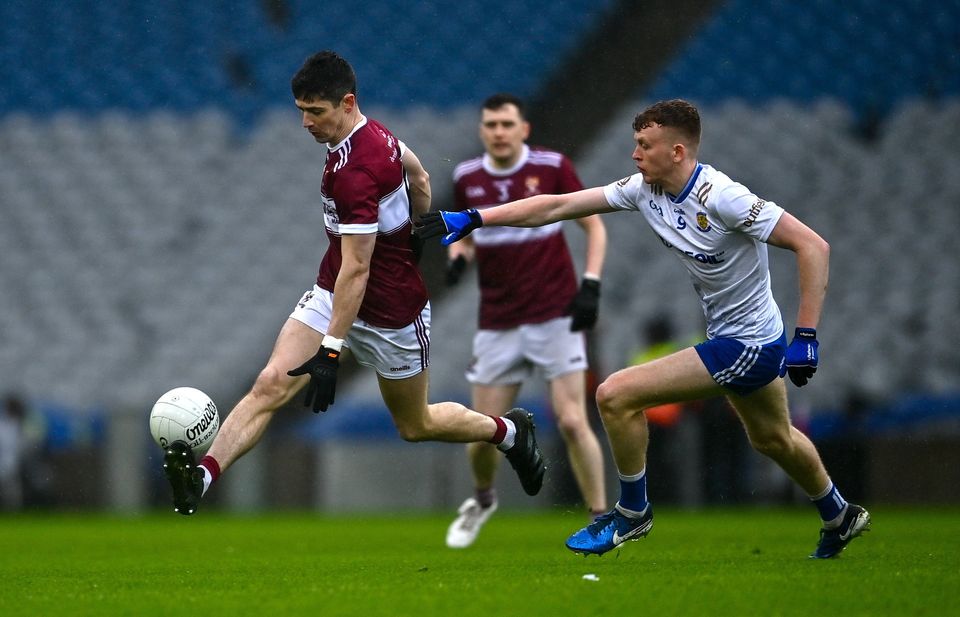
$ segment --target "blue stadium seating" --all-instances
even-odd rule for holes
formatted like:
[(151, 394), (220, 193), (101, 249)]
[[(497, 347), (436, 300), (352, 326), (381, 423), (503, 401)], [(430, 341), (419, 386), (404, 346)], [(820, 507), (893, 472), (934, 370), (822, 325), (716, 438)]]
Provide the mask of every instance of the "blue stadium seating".
[(334, 48), (352, 61), (358, 71), (362, 100), (395, 108), (423, 105), (441, 108), (474, 102), (499, 89), (529, 96), (597, 18), (613, 4), (613, 0), (576, 0), (543, 4), (529, 0), (491, 5), (480, 0), (449, 3), (375, 1), (363, 3), (361, 8), (329, 2), (319, 6), (302, 0), (288, 0), (291, 17), (285, 27), (272, 23), (257, 0), (147, 3), (130, 1), (79, 0), (63, 3), (11, 0), (0, 4), (0, 78), (5, 85), (0, 95), (0, 115), (14, 111), (42, 114), (64, 109), (98, 111), (107, 108), (192, 110), (203, 106), (222, 105), (241, 115), (257, 114), (267, 106), (288, 104), (288, 79), (307, 55), (322, 48)]
[(784, 97), (805, 104), (825, 97), (844, 102), (860, 116), (884, 116), (902, 99), (930, 96), (960, 95), (960, 1), (912, 0), (897, 2), (812, 0), (804, 3), (782, 0), (762, 4), (747, 0), (733, 0), (725, 4), (642, 96), (653, 100), (682, 97), (704, 104), (718, 104), (727, 99), (741, 99), (753, 105)]
[[(362, 22), (344, 5), (289, 0), (292, 18), (285, 27), (270, 23), (259, 0), (145, 3), (95, 0), (7, 0), (0, 3), (0, 259), (0, 371), (5, 384), (42, 403), (55, 443), (101, 438), (104, 410), (138, 413), (171, 385), (196, 384), (227, 407), (249, 383), (293, 301), (311, 283), (322, 247), (316, 186), (302, 163), (322, 155), (289, 108), (288, 78), (305, 55), (322, 47), (336, 48), (357, 65), (364, 107), (412, 145), (431, 173), (438, 202), (448, 198), (454, 162), (476, 153), (476, 102), (496, 89), (529, 95), (612, 0), (502, 3), (494, 16), (481, 0), (452, 3), (368, 1)], [(889, 406), (894, 420), (918, 418), (917, 409), (955, 410), (960, 354), (948, 329), (960, 312), (960, 282), (956, 260), (941, 252), (960, 223), (960, 196), (960, 104), (941, 99), (960, 93), (959, 0), (753, 2), (734, 0), (724, 5), (653, 86), (616, 113), (576, 164), (587, 185), (602, 184), (631, 172), (629, 123), (644, 99), (684, 96), (701, 104), (706, 122), (703, 156), (820, 229), (833, 245), (830, 300), (821, 326), (824, 370), (792, 399), (817, 411), (838, 409), (853, 388), (890, 401), (903, 392), (921, 392), (918, 406)], [(684, 329), (699, 329), (699, 308), (675, 259), (648, 238), (637, 242), (637, 222), (611, 218), (602, 320), (596, 335), (600, 374), (623, 366), (637, 321), (667, 306)], [(475, 314), (477, 287), (468, 279), (433, 312), (433, 398), (464, 398), (463, 369), (471, 358), (462, 316)], [(376, 419), (344, 409), (312, 427), (342, 435), (393, 433), (378, 402)], [(788, 323), (797, 300), (794, 261), (773, 252), (774, 283)], [(380, 401), (371, 370), (342, 385), (343, 402)], [(850, 116), (885, 114), (870, 144), (859, 139)], [(237, 119), (260, 119), (241, 140), (233, 131)], [(534, 383), (523, 395), (543, 400), (543, 385)], [(929, 393), (943, 395), (949, 404), (930, 405)], [(780, 168), (798, 171), (781, 181)]]
[[(47, 367), (61, 361), (75, 368), (64, 390), (94, 404), (150, 398), (129, 378), (131, 392), (106, 391), (105, 384), (129, 365), (131, 349), (155, 349), (157, 383), (168, 384), (190, 376), (199, 384), (218, 383), (232, 395), (233, 358), (250, 357), (250, 372), (275, 333), (276, 321), (312, 274), (313, 250), (316, 240), (311, 228), (296, 224), (316, 200), (315, 186), (298, 173), (299, 163), (317, 152), (290, 111), (264, 112), (263, 105), (288, 101), (286, 80), (303, 55), (319, 47), (333, 46), (357, 61), (362, 95), (377, 103), (376, 114), (412, 145), (431, 171), (438, 200), (448, 197), (453, 163), (477, 151), (474, 104), (497, 83), (508, 89), (518, 79), (531, 89), (544, 72), (532, 70), (548, 40), (554, 62), (584, 28), (584, 1), (540, 8), (528, 2), (507, 3), (491, 18), (479, 0), (465, 0), (454, 10), (420, 1), (399, 10), (391, 1), (365, 5), (370, 17), (359, 22), (341, 5), (324, 5), (321, 18), (303, 0), (290, 0), (293, 18), (285, 29), (271, 24), (256, 0), (164, 4), (164, 10), (143, 3), (84, 0), (62, 4), (13, 0), (0, 4), (0, 191), (4, 218), (0, 244), (9, 249), (0, 263), (0, 366), (9, 382), (44, 389)], [(958, 3), (911, 0), (875, 9), (859, 0), (839, 6), (820, 0), (801, 5), (780, 0), (759, 7), (735, 0), (721, 9), (666, 72), (656, 93), (695, 95), (712, 104), (725, 92), (741, 93), (746, 101), (705, 108), (708, 130), (703, 155), (763, 194), (784, 202), (825, 233), (848, 228), (845, 209), (823, 207), (841, 200), (840, 187), (858, 187), (856, 203), (878, 213), (859, 222), (836, 248), (836, 310), (823, 331), (871, 343), (883, 328), (864, 319), (846, 324), (843, 315), (859, 316), (870, 298), (883, 297), (888, 319), (908, 320), (919, 297), (927, 324), (947, 320), (957, 309), (956, 273), (912, 235), (922, 232), (899, 205), (918, 183), (944, 203), (953, 203), (960, 185), (947, 170), (955, 159), (956, 107), (905, 106), (889, 115), (874, 150), (864, 150), (850, 134), (848, 112), (873, 96), (890, 105), (897, 96), (955, 88), (957, 50), (946, 47), (957, 30)], [(576, 164), (587, 184), (600, 184), (631, 171), (627, 128), (639, 103), (632, 103)], [(628, 322), (656, 308), (657, 299), (632, 283), (631, 262), (611, 259), (609, 295)], [(931, 327), (921, 386), (940, 389), (955, 380), (955, 353)], [(163, 296), (176, 280), (186, 297), (216, 297), (252, 325), (246, 337), (221, 331), (233, 323), (200, 302), (174, 303)], [(927, 277), (914, 277), (910, 261), (876, 264), (856, 257), (871, 252), (872, 233), (929, 265)], [(437, 353), (450, 361), (435, 366), (436, 388), (462, 388), (461, 366), (448, 351)], [(445, 316), (472, 312), (475, 298), (445, 298), (456, 309), (436, 312), (437, 351), (446, 337)], [(230, 53), (249, 59), (250, 88), (231, 83), (223, 62)], [(685, 284), (675, 288), (668, 269), (660, 294), (696, 313)], [(605, 346), (607, 367), (619, 366), (631, 341), (617, 333)], [(242, 302), (244, 289), (227, 283), (240, 275), (263, 284), (258, 303)], [(244, 140), (235, 140), (231, 129), (238, 113), (262, 118)], [(838, 387), (858, 377), (853, 363), (817, 378)], [(902, 386), (885, 366), (869, 364), (877, 389)], [(780, 165), (802, 166), (793, 186), (770, 185)], [(372, 32), (400, 32), (404, 42), (369, 45)], [(926, 150), (914, 159), (900, 157), (920, 135)], [(224, 361), (195, 361), (198, 342)], [(199, 261), (190, 242), (218, 248)], [(840, 99), (810, 107), (804, 102), (823, 96)], [(908, 283), (888, 288), (883, 280), (899, 276)], [(124, 276), (131, 260), (139, 264), (136, 277)], [(773, 93), (800, 103), (772, 104)], [(946, 214), (934, 231), (952, 229)], [(420, 111), (464, 103), (437, 114)], [(907, 350), (901, 335), (887, 341)], [(69, 293), (71, 311), (56, 298)]]

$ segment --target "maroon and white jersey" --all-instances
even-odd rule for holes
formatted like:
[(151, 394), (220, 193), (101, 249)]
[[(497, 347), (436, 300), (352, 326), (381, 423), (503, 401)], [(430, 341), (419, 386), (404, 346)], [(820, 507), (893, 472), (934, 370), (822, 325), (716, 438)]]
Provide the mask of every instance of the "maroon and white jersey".
[[(481, 296), (479, 328), (491, 330), (511, 329), (524, 324), (540, 323), (563, 315), (577, 290), (577, 280), (573, 262), (562, 231), (562, 223), (558, 222), (541, 227), (526, 228), (504, 227), (482, 227), (473, 231)], [(455, 210), (480, 209), (539, 194), (559, 194), (582, 190), (582, 185), (569, 159), (557, 152), (524, 146), (519, 161), (514, 167), (504, 170), (495, 168), (488, 154), (462, 162), (454, 170)]]
[(379, 122), (364, 117), (346, 138), (328, 149), (321, 184), (321, 196), (329, 245), (320, 266), (316, 285), (332, 292), (342, 261), (342, 235), (377, 234), (365, 295), (357, 317), (377, 327), (395, 329), (407, 326), (419, 315), (427, 301), (427, 291), (410, 247), (411, 222), (409, 198), (401, 159), (403, 145)]

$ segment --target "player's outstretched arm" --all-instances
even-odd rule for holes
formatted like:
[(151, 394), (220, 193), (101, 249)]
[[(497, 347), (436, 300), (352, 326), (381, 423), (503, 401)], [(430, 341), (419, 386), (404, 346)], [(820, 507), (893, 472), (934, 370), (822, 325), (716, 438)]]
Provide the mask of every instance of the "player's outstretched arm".
[(460, 212), (437, 211), (429, 213), (423, 216), (416, 232), (424, 238), (442, 236), (441, 244), (448, 245), (468, 235), (475, 229), (482, 226), (538, 227), (557, 221), (578, 218), (592, 214), (613, 211), (606, 199), (602, 188), (597, 187), (563, 195), (538, 195), (482, 210), (471, 209)]
[(484, 209), (481, 214), (485, 226), (537, 227), (563, 220), (577, 219), (594, 214), (613, 211), (606, 199), (602, 186), (569, 193), (557, 195), (539, 195), (515, 201), (493, 208)]

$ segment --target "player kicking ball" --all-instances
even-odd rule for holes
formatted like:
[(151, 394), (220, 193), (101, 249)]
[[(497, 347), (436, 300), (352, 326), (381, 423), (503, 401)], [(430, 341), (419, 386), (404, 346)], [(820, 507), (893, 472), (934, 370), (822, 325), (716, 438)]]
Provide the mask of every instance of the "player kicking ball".
[[(870, 526), (870, 514), (861, 506), (847, 502), (830, 478), (812, 442), (791, 424), (784, 375), (799, 387), (806, 384), (818, 367), (818, 343), (816, 333), (828, 282), (829, 246), (819, 235), (775, 203), (760, 198), (713, 167), (698, 161), (701, 127), (698, 109), (683, 99), (656, 103), (635, 117), (633, 158), (639, 173), (605, 186), (562, 195), (540, 195), (481, 210), (425, 214), (417, 232), (424, 237), (440, 236), (446, 246), (482, 226), (536, 227), (557, 221), (619, 211), (639, 212), (664, 244), (688, 268), (707, 321), (707, 341), (661, 358), (615, 372), (597, 388), (596, 399), (620, 477), (620, 498), (613, 510), (571, 535), (565, 545), (576, 553), (602, 555), (625, 542), (646, 536), (653, 527), (653, 511), (646, 492), (647, 408), (659, 405), (725, 395), (738, 414), (753, 448), (776, 462), (809, 497), (821, 516), (822, 528), (813, 558), (833, 558)], [(800, 296), (794, 336), (788, 346), (780, 311), (772, 295), (767, 253), (768, 243), (796, 253)]]
[(332, 51), (323, 51), (309, 57), (291, 80), (293, 99), (302, 116), (302, 126), (317, 143), (327, 144), (317, 161), (304, 161), (304, 173), (320, 179), (318, 202), (328, 242), (315, 285), (305, 292), (282, 327), (271, 354), (252, 387), (227, 416), (207, 454), (195, 465), (189, 446), (183, 442), (172, 443), (164, 455), (164, 468), (173, 492), (175, 511), (187, 515), (195, 513), (201, 498), (226, 469), (258, 442), (276, 412), (306, 386), (305, 405), (319, 413), (334, 404), (341, 352), (348, 347), (359, 364), (375, 369), (382, 398), (401, 437), (410, 442), (489, 443), (508, 458), (527, 494), (536, 495), (542, 486), (546, 466), (536, 442), (531, 414), (517, 408), (495, 418), (454, 402), (427, 402), (431, 306), (417, 265), (411, 218), (428, 211), (431, 197), (429, 176), (414, 153), (382, 124), (360, 113), (354, 70), (347, 61)]

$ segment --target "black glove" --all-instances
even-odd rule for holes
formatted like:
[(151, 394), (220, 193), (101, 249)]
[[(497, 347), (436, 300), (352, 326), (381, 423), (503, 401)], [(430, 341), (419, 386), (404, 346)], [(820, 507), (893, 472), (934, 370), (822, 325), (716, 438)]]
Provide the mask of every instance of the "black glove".
[(803, 328), (797, 327), (794, 338), (786, 350), (784, 362), (781, 368), (780, 377), (787, 373), (792, 382), (798, 387), (804, 386), (817, 370), (818, 364), (818, 342), (816, 336), (816, 330), (812, 328)]
[(413, 254), (414, 263), (419, 264), (421, 260), (425, 242), (422, 237), (415, 233), (410, 233), (409, 247)]
[(304, 406), (309, 407), (316, 413), (327, 410), (328, 406), (334, 403), (335, 397), (337, 373), (339, 362), (340, 352), (332, 349), (321, 346), (317, 354), (298, 367), (286, 373), (292, 377), (309, 374), (310, 381), (307, 387)]
[(566, 309), (567, 313), (572, 315), (571, 331), (591, 330), (597, 321), (600, 295), (600, 281), (584, 278), (578, 291)]
[(458, 283), (467, 265), (467, 261), (463, 255), (459, 255), (454, 260), (448, 260), (445, 280), (447, 286), (453, 286)]

